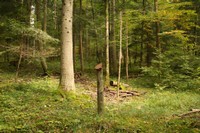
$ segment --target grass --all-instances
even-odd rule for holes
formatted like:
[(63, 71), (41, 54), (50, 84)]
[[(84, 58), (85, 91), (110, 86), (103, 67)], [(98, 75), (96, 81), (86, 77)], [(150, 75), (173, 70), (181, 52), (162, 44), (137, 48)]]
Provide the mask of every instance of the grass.
[(140, 91), (147, 91), (146, 95), (139, 97), (134, 97), (131, 99), (120, 102), (106, 103), (105, 112), (102, 116), (97, 115), (96, 99), (94, 99), (85, 92), (85, 88), (79, 86), (85, 86), (77, 83), (77, 92), (67, 96), (64, 100), (57, 89), (58, 85), (58, 79), (50, 78), (32, 78), (26, 76), (15, 82), (10, 78), (15, 75), (5, 73), (1, 71), (0, 78), (0, 132), (79, 132), (93, 133), (96, 132), (107, 132), (111, 133), (120, 132), (128, 133), (126, 132), (135, 133), (143, 132), (150, 133), (172, 133), (177, 132), (184, 133), (196, 133), (200, 132), (199, 119), (193, 118), (180, 118), (175, 115), (188, 112), (191, 108), (200, 108), (200, 93), (189, 92), (161, 91), (136, 87), (138, 88), (132, 88)]

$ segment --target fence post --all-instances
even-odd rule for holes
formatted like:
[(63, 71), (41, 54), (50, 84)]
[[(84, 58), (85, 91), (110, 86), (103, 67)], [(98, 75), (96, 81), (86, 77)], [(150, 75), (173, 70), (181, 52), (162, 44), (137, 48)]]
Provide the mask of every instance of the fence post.
[(102, 114), (104, 110), (104, 98), (103, 91), (104, 93), (103, 80), (103, 70), (102, 63), (97, 64), (95, 67), (96, 72), (97, 70), (97, 106), (98, 114)]

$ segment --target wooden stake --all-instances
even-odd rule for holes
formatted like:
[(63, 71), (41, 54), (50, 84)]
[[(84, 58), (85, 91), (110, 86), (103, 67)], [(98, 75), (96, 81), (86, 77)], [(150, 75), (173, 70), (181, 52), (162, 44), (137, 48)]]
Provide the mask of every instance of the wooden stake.
[(99, 63), (101, 64), (97, 64), (95, 67), (96, 72), (97, 70), (97, 106), (98, 114), (102, 114), (104, 110), (104, 98), (103, 91), (104, 93), (103, 82), (103, 72), (102, 63)]

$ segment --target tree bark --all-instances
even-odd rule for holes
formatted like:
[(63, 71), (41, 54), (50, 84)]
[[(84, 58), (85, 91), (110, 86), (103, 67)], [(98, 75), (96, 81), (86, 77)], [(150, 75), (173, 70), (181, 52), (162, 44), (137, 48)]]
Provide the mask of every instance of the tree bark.
[[(144, 22), (143, 20), (141, 25), (142, 25), (141, 41), (140, 54), (140, 69), (142, 67), (143, 59), (143, 52), (144, 38)], [(145, 0), (143, 0), (143, 15), (145, 15), (145, 11), (146, 13), (145, 9), (146, 10), (145, 4)]]
[(102, 63), (98, 64), (97, 64), (95, 68), (97, 71), (97, 105), (98, 109), (96, 110), (98, 110), (98, 114), (102, 114), (104, 110), (104, 96), (103, 91), (104, 93), (103, 82), (103, 72)]
[(122, 15), (122, 11), (120, 11), (120, 42), (119, 55), (119, 61), (118, 74), (118, 82), (117, 93), (117, 97), (119, 97), (119, 92), (120, 84), (121, 72), (121, 68), (122, 54), (122, 28), (123, 24)]
[[(158, 56), (160, 56), (161, 50), (160, 40), (159, 36), (160, 28), (160, 24), (159, 20), (156, 20), (155, 24), (156, 32), (156, 45), (158, 52)], [(154, 0), (154, 10), (157, 15), (158, 12), (158, 0)]]
[(43, 0), (43, 10), (44, 14), (43, 19), (43, 27), (42, 29), (45, 33), (47, 30), (47, 0)]
[(53, 4), (54, 8), (54, 19), (53, 17), (54, 21), (54, 29), (57, 30), (57, 0), (54, 0), (54, 6)]
[[(38, 49), (40, 53), (40, 62), (43, 70), (43, 74), (44, 76), (48, 75), (47, 72), (47, 65), (46, 60), (43, 54), (44, 50), (43, 45), (42, 43), (37, 41), (38, 45)], [(36, 15), (37, 21), (36, 19), (37, 23), (37, 28), (41, 28), (41, 15), (40, 11), (41, 7), (40, 9), (40, 4), (41, 0), (36, 0)], [(46, 32), (46, 27), (47, 25), (46, 24), (48, 23), (44, 22), (48, 20), (46, 19), (47, 15), (47, 0), (44, 0), (44, 9), (45, 7), (44, 12), (43, 27), (42, 25), (43, 29), (43, 31)]]
[(66, 91), (75, 90), (74, 75), (73, 58), (73, 35), (72, 37), (73, 31), (72, 29), (73, 25), (73, 0), (63, 0), (62, 15), (63, 13), (62, 20), (62, 30), (61, 39), (62, 43), (61, 48), (61, 70), (60, 85), (61, 89)]
[(128, 22), (126, 22), (126, 80), (128, 80), (129, 76), (129, 48), (128, 47), (129, 43), (129, 39), (128, 32), (129, 34), (128, 29)]
[(116, 48), (116, 44), (115, 29), (115, 14), (116, 16), (115, 7), (115, 0), (112, 0), (112, 8), (111, 13), (112, 11), (111, 15), (112, 13), (111, 18), (111, 30), (110, 34), (111, 44), (110, 42), (111, 46), (111, 64), (112, 70), (111, 68), (112, 72), (110, 73), (116, 74), (117, 72), (117, 59)]
[(41, 0), (37, 0), (35, 1), (36, 3), (36, 23), (37, 21), (36, 26), (37, 28), (41, 29), (41, 11), (40, 13), (41, 8), (40, 3), (41, 5)]
[[(79, 24), (79, 52), (80, 58), (81, 72), (85, 71), (84, 70), (84, 64), (83, 59), (84, 61), (83, 56), (83, 32), (82, 25), (82, 21), (80, 21)], [(82, 0), (78, 1), (80, 2), (80, 10), (79, 15), (81, 19), (82, 17)]]
[(109, 0), (105, 0), (106, 12), (106, 20), (105, 24), (106, 30), (106, 44), (105, 42), (106, 46), (106, 72), (105, 85), (108, 86), (109, 86), (110, 76), (110, 72), (109, 67), (110, 63), (109, 58)]

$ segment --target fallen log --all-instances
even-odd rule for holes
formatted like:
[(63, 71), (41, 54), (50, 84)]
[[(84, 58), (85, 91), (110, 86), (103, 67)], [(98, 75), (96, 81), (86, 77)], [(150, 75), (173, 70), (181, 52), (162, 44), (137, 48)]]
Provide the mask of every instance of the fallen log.
[(124, 98), (134, 96), (131, 94), (119, 94), (120, 97)]
[[(119, 96), (123, 98), (133, 96), (140, 96), (146, 94), (146, 92), (140, 93), (136, 91), (127, 91), (129, 90), (125, 91), (120, 90), (119, 92)], [(109, 88), (105, 88), (104, 91), (109, 94), (112, 95), (117, 95), (117, 91), (108, 89)]]

